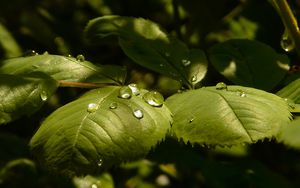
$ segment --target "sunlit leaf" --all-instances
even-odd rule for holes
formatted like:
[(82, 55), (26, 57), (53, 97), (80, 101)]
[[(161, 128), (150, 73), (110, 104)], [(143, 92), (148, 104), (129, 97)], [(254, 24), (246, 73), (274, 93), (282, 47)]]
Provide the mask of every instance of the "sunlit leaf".
[(22, 76), (24, 77), (14, 75), (0, 74), (0, 124), (5, 124), (14, 120), (18, 118), (23, 115), (30, 115), (40, 108), (45, 101), (55, 92), (58, 86), (58, 83), (50, 77), (44, 74), (40, 73), (33, 73)]
[[(86, 35), (89, 40), (94, 42), (104, 37), (112, 35), (117, 35), (119, 39), (119, 43), (126, 55), (130, 57), (135, 62), (145, 67), (157, 72), (181, 81), (187, 86), (191, 87), (201, 81), (202, 75), (206, 73), (206, 66), (207, 62), (205, 54), (201, 50), (189, 52), (189, 50), (184, 43), (168, 35), (155, 23), (141, 18), (137, 18), (114, 16), (103, 16), (90, 21), (86, 28)], [(193, 73), (199, 78), (193, 77), (194, 75), (189, 75)], [(189, 69), (190, 64), (194, 66)]]
[(281, 128), (285, 126), (289, 121), (290, 116), (288, 104), (281, 98), (275, 95), (257, 89), (239, 86), (228, 86), (220, 88), (218, 84), (216, 87), (208, 87), (176, 94), (167, 99), (166, 103), (173, 114), (173, 118), (174, 122), (172, 128), (177, 137), (182, 139), (187, 142), (211, 145), (231, 145), (243, 143), (252, 143), (265, 138), (271, 138), (277, 135)]
[(300, 79), (297, 79), (286, 86), (277, 92), (276, 94), (281, 97), (287, 99), (292, 101), (290, 102), (298, 103), (299, 105), (300, 101)]
[(284, 55), (276, 53), (271, 47), (267, 45), (257, 41), (238, 39), (230, 40), (223, 43), (218, 44), (212, 47), (209, 51), (209, 58), (214, 67), (224, 76), (235, 84), (240, 85), (254, 87), (259, 89), (268, 90), (272, 89), (283, 79), (289, 68), (289, 59)]
[(92, 90), (84, 95), (80, 98), (58, 109), (46, 119), (31, 140), (30, 145), (32, 150), (40, 160), (43, 165), (45, 165), (50, 169), (69, 174), (76, 174), (91, 173), (108, 168), (121, 162), (133, 160), (144, 156), (158, 142), (164, 138), (167, 131), (170, 127), (171, 116), (167, 107), (162, 102), (160, 106), (153, 105), (161, 101), (154, 99), (159, 94), (153, 95), (152, 100), (143, 99), (148, 92), (145, 89), (138, 92), (134, 92), (126, 86), (122, 87), (109, 87)]
[(79, 82), (109, 83), (117, 84), (118, 83), (123, 83), (125, 79), (126, 72), (123, 68), (116, 66), (96, 66), (89, 62), (84, 60), (84, 58), (81, 54), (78, 59), (72, 57), (68, 57), (56, 55), (50, 55), (46, 53), (42, 55), (36, 55), (25, 57), (14, 58), (6, 60), (2, 62), (2, 67), (0, 67), (0, 73), (11, 74), (21, 74), (39, 71), (45, 73), (49, 75), (53, 78), (57, 80)]

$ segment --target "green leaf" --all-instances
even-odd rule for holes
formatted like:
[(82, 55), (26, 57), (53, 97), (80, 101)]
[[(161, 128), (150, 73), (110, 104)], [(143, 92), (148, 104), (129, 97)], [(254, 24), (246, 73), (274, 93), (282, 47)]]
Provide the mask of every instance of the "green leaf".
[(124, 82), (126, 74), (126, 72), (124, 69), (117, 66), (96, 66), (89, 62), (84, 60), (84, 56), (80, 55), (79, 54), (78, 59), (72, 57), (68, 57), (56, 55), (50, 55), (46, 53), (42, 55), (37, 55), (25, 57), (14, 58), (3, 61), (0, 69), (0, 73), (9, 74), (21, 74), (40, 71), (45, 73), (49, 75), (56, 80), (78, 82), (83, 82), (106, 83), (119, 84)]
[(277, 92), (276, 94), (281, 97), (289, 100), (294, 103), (300, 104), (300, 79), (297, 79), (286, 86)]
[[(147, 68), (175, 79), (179, 80), (189, 87), (192, 87), (201, 81), (202, 76), (206, 71), (207, 62), (205, 54), (199, 49), (196, 54), (195, 51), (190, 52), (184, 43), (168, 35), (155, 23), (141, 18), (137, 18), (114, 16), (104, 16), (91, 20), (88, 24), (85, 31), (88, 39), (93, 42), (107, 36), (113, 35), (117, 35), (119, 39), (119, 43), (125, 54), (131, 58), (135, 62)], [(190, 75), (191, 72), (202, 75), (196, 78), (191, 78), (196, 75)], [(194, 64), (193, 68), (190, 68), (190, 64)], [(195, 70), (196, 68), (200, 69)]]
[(45, 101), (55, 92), (58, 86), (58, 83), (50, 77), (42, 73), (32, 73), (22, 76), (24, 77), (14, 75), (0, 74), (0, 124), (5, 124), (14, 120), (18, 118), (23, 115), (30, 115), (40, 108)]
[(114, 188), (114, 184), (112, 176), (108, 173), (104, 173), (99, 176), (94, 176), (88, 175), (84, 177), (74, 177), (73, 180), (74, 183), (76, 188), (102, 188), (100, 187), (107, 188)]
[[(33, 137), (30, 143), (31, 149), (41, 161), (41, 163), (49, 167), (49, 169), (56, 170), (68, 174), (75, 174), (92, 173), (98, 170), (102, 170), (125, 161), (134, 160), (143, 156), (163, 138), (170, 127), (171, 117), (169, 110), (162, 102), (160, 106), (154, 104), (161, 102), (153, 98), (149, 100), (149, 92), (131, 89), (127, 86), (123, 87), (109, 87), (92, 90), (84, 95), (80, 98), (58, 109), (46, 119)], [(147, 103), (143, 97), (145, 94), (147, 97)], [(153, 97), (157, 97), (158, 93)]]
[(252, 143), (265, 138), (271, 138), (277, 134), (281, 128), (287, 124), (291, 116), (289, 112), (289, 106), (283, 99), (273, 94), (252, 88), (237, 86), (220, 87), (219, 83), (216, 87), (208, 87), (176, 94), (168, 98), (166, 103), (173, 114), (174, 123), (172, 128), (177, 137), (182, 139), (187, 142), (211, 145), (232, 145), (242, 143)]
[(299, 150), (300, 148), (300, 119), (295, 119), (295, 120), (291, 122), (289, 126), (288, 126), (284, 129), (282, 131), (278, 136), (278, 140), (288, 146)]
[(263, 43), (256, 41), (247, 40), (239, 39), (231, 40), (226, 42), (218, 44), (212, 47), (209, 51), (209, 58), (214, 67), (224, 76), (235, 84), (240, 85), (252, 87), (265, 90), (271, 90), (283, 79), (289, 68), (289, 59), (284, 55), (276, 53), (271, 47)]
[(11, 34), (4, 25), (0, 23), (0, 46), (4, 49), (5, 55), (6, 58), (17, 57), (21, 55), (22, 53), (22, 51), (20, 47), (15, 40)]

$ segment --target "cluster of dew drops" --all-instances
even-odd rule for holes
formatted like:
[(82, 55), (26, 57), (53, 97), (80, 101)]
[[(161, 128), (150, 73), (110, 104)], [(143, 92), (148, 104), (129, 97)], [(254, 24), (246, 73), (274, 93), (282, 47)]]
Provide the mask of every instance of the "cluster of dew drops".
[[(226, 90), (227, 92), (228, 88), (228, 87), (224, 82), (220, 82), (216, 84), (215, 88), (218, 90)], [(243, 91), (238, 91), (237, 94), (241, 97), (245, 97), (248, 95)]]
[[(160, 107), (163, 105), (164, 99), (164, 98), (159, 92), (155, 91), (149, 91), (142, 96), (144, 101), (148, 104), (154, 107)], [(129, 84), (128, 86), (124, 86), (119, 89), (119, 92), (118, 97), (122, 99), (130, 99), (133, 95), (137, 96), (140, 95), (140, 91), (136, 84)], [(144, 116), (144, 114), (142, 110), (140, 109), (133, 109), (132, 113), (134, 117), (138, 119), (142, 119)], [(87, 109), (88, 112), (91, 113), (96, 112), (99, 107), (99, 105), (95, 103), (89, 103)], [(113, 110), (118, 108), (118, 104), (117, 102), (113, 102), (109, 104), (109, 109)]]

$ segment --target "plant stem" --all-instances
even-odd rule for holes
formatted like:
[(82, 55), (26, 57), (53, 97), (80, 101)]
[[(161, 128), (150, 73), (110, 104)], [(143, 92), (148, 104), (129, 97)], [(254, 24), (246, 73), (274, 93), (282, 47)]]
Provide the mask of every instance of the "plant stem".
[(283, 23), (289, 35), (295, 44), (296, 51), (299, 57), (300, 57), (300, 34), (297, 20), (292, 11), (287, 1), (285, 0), (272, 0), (271, 2), (277, 11), (280, 16)]
[(111, 85), (113, 84), (108, 84), (102, 83), (104, 84), (90, 83), (75, 82), (63, 81), (58, 81), (59, 83), (59, 87), (71, 87), (86, 88), (100, 88), (106, 86)]

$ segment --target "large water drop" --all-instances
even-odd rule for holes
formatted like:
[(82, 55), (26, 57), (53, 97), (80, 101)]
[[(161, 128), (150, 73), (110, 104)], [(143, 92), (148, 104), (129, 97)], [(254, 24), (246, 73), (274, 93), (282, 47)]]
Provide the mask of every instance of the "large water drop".
[(143, 117), (144, 116), (142, 111), (138, 109), (137, 109), (133, 111), (134, 118), (135, 117), (138, 119), (142, 119)]
[(96, 110), (97, 112), (98, 106), (98, 105), (94, 103), (92, 103), (88, 104), (88, 106), (87, 111), (91, 113), (95, 112)]
[(216, 84), (216, 89), (221, 90), (227, 90), (227, 86), (224, 82), (220, 82)]
[(40, 94), (40, 97), (42, 101), (46, 101), (48, 99), (47, 92), (46, 91), (42, 91)]
[(148, 92), (143, 95), (143, 99), (150, 105), (155, 107), (159, 107), (163, 105), (164, 99), (164, 98), (159, 92), (155, 91), (150, 91)]
[(128, 86), (131, 90), (134, 95), (139, 95), (140, 93), (140, 91), (136, 84), (132, 83), (133, 84), (129, 84)]
[(288, 32), (285, 28), (285, 30), (281, 38), (280, 44), (283, 50), (287, 52), (292, 52), (290, 51), (294, 50), (295, 46), (295, 43), (294, 42), (288, 33)]
[(85, 59), (84, 55), (80, 54), (76, 56), (76, 60), (82, 62), (86, 61), (85, 60)]
[(119, 91), (119, 95), (118, 95), (120, 98), (127, 99), (131, 98), (132, 94), (132, 89), (131, 91), (130, 87), (126, 86), (122, 86), (124, 87), (121, 87)]

